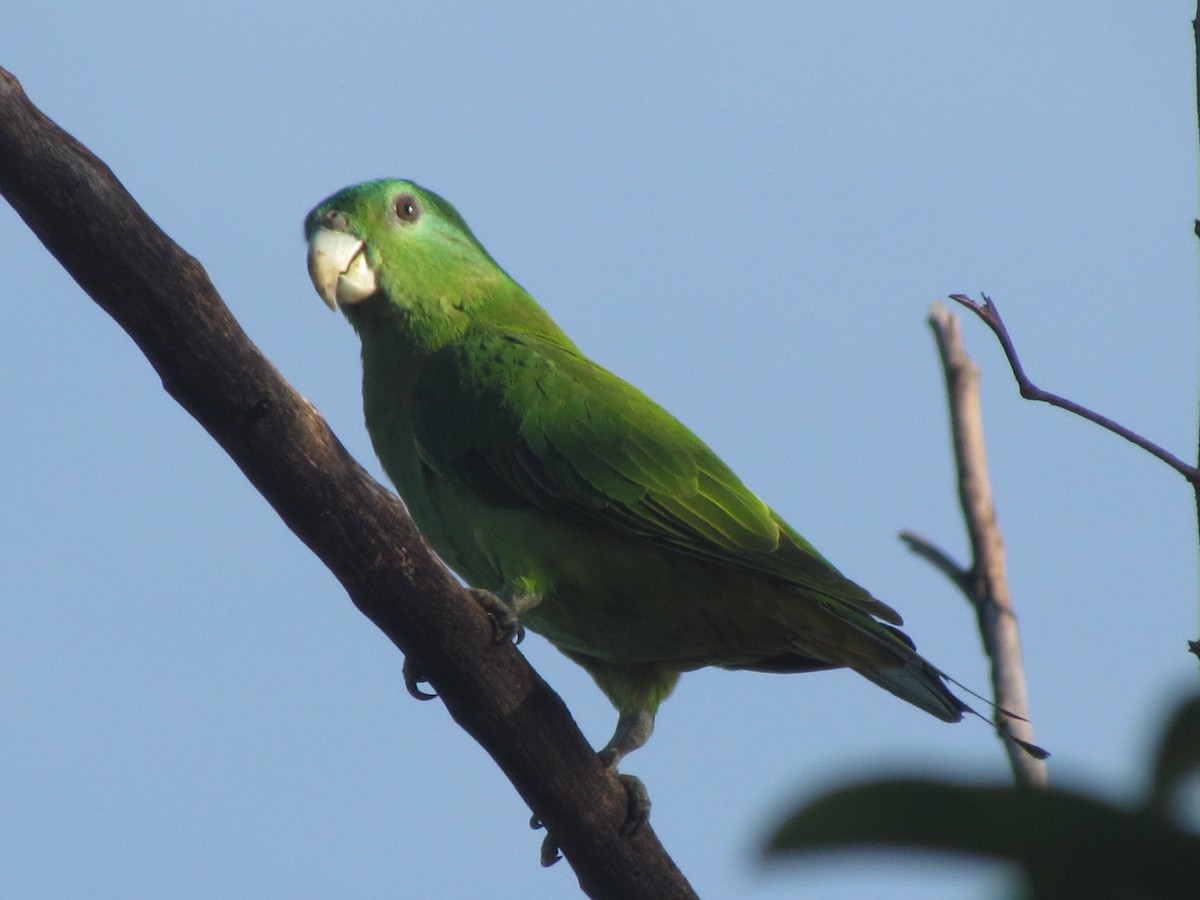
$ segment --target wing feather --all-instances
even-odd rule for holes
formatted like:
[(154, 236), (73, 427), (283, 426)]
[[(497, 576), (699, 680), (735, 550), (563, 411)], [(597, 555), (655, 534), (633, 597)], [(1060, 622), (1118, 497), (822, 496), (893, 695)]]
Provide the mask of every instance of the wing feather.
[(899, 614), (847, 579), (740, 482), (733, 472), (687, 428), (633, 387), (571, 349), (523, 334), (478, 335), (443, 348), (426, 367), (414, 395), (413, 425), (420, 452), (435, 471), (496, 502), (529, 505), (622, 532), (698, 557), (754, 570), (814, 592), (828, 602), (841, 603), (899, 625)]

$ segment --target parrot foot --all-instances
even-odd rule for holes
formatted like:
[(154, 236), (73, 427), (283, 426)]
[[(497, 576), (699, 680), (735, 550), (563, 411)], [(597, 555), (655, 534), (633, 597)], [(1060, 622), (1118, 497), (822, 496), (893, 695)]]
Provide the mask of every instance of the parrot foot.
[(628, 798), (628, 806), (625, 820), (622, 824), (619, 831), (622, 838), (629, 838), (636, 834), (648, 823), (651, 806), (651, 802), (646, 788), (643, 782), (635, 776), (617, 773), (617, 777), (624, 787)]
[(402, 673), (405, 686), (409, 694), (417, 700), (426, 701), (436, 699), (437, 694), (424, 691), (419, 687), (420, 683), (429, 681), (406, 656), (403, 666)]
[[(627, 806), (626, 817), (619, 829), (620, 836), (626, 839), (635, 835), (648, 823), (651, 807), (651, 802), (646, 788), (643, 782), (635, 776), (613, 772), (627, 794)], [(540, 849), (539, 856), (540, 865), (546, 869), (562, 859), (559, 846), (552, 835), (547, 832)], [(534, 813), (529, 821), (530, 829), (539, 830), (546, 826)]]
[(525, 637), (525, 629), (521, 624), (514, 606), (492, 592), (469, 587), (468, 592), (488, 615), (492, 623), (494, 643), (505, 643), (511, 641), (519, 645)]
[[(542, 867), (550, 867), (562, 858), (558, 844), (548, 832), (541, 845), (540, 854), (540, 863)], [(530, 817), (530, 828), (534, 830), (541, 830), (545, 826), (535, 814)]]

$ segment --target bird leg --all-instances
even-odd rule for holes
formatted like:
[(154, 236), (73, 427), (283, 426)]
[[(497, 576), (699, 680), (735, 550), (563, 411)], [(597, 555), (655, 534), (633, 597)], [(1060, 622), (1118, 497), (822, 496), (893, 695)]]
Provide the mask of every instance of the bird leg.
[(617, 773), (617, 765), (624, 756), (644, 745), (653, 732), (654, 714), (646, 709), (637, 709), (621, 713), (613, 737), (598, 753), (601, 763), (614, 773), (625, 789), (628, 801), (626, 818), (620, 829), (621, 837), (629, 837), (635, 834), (648, 822), (651, 805), (647, 789), (642, 781), (635, 776)]
[(644, 745), (652, 734), (655, 716), (647, 709), (636, 709), (621, 713), (614, 734), (607, 744), (598, 753), (602, 764), (615, 772), (618, 764), (623, 757)]

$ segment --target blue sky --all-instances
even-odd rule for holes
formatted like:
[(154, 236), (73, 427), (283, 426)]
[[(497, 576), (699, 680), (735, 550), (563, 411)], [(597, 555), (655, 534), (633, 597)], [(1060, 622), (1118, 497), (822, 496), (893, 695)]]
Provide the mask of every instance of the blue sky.
[[(43, 110), (102, 157), (157, 222), (203, 264), (246, 331), (377, 475), (361, 419), (357, 339), (308, 284), (299, 224), (310, 206), (344, 185), (384, 175), (412, 178), (452, 200), (491, 252), (593, 357), (648, 392), (709, 442), (744, 480), (850, 576), (902, 611), (921, 651), (968, 686), (988, 683), (970, 611), (943, 578), (904, 550), (895, 532), (913, 528), (963, 558), (939, 368), (923, 316), (935, 297), (986, 289), (1000, 303), (1032, 378), (1194, 458), (1197, 398), (1196, 135), (1190, 3), (709, 3), (648, 5), (316, 3), (167, 6), (119, 1), (6, 10), (0, 57)], [(542, 872), (525, 808), (500, 773), (436, 703), (416, 704), (402, 690), (399, 657), (196, 424), (165, 395), (145, 360), (5, 208), (0, 209), (0, 412), (7, 427), (0, 467), (0, 894), (7, 896), (565, 897), (576, 888), (566, 865)], [(988, 452), (1022, 633), (1037, 741), (1053, 751), (1052, 780), (1134, 797), (1165, 709), (1196, 679), (1184, 642), (1197, 636), (1196, 527), (1192, 497), (1181, 477), (1093, 425), (1019, 399), (991, 334), (965, 320), (966, 345), (981, 365)], [(978, 897), (1005, 884), (1002, 867), (885, 855), (843, 857), (763, 872), (754, 849), (790, 803), (852, 778), (903, 771), (1002, 779), (1004, 754), (981, 722), (947, 726), (845, 672), (787, 677), (705, 671), (687, 676), (660, 714), (655, 738), (624, 765), (649, 785), (656, 831), (703, 897)], [(614, 713), (585, 675), (536, 637), (522, 646), (597, 746), (609, 737)]]

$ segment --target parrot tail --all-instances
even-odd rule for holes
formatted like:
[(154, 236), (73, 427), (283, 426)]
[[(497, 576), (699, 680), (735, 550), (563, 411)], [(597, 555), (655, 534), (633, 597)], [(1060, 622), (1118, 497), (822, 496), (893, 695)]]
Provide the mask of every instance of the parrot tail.
[(899, 666), (882, 669), (856, 669), (858, 673), (898, 697), (946, 722), (960, 722), (965, 714), (976, 712), (952, 693), (947, 687), (940, 672), (922, 658), (914, 653)]

